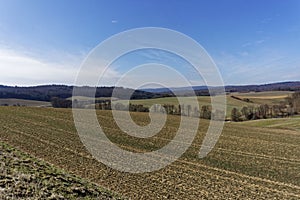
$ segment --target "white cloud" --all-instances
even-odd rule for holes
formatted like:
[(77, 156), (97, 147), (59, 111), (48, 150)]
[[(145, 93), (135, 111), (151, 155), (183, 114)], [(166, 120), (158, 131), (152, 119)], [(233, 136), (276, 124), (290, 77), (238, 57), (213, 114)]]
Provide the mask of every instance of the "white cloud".
[(252, 46), (251, 45), (253, 44), (251, 42), (247, 42), (243, 44), (242, 43), (242, 47)]
[(262, 24), (266, 24), (272, 21), (272, 18), (270, 17), (266, 18), (265, 18), (260, 21)]
[[(60, 56), (60, 59), (65, 58), (66, 59), (53, 62), (44, 60), (31, 55), (25, 52), (18, 52), (14, 50), (4, 47), (0, 48), (0, 84), (9, 85), (21, 85), (26, 86), (30, 85), (51, 84), (66, 84), (73, 85), (77, 76), (78, 70), (80, 69), (80, 65), (84, 57), (77, 57), (66, 53), (66, 56)], [(111, 82), (110, 77), (116, 78), (117, 74), (118, 73), (111, 69), (109, 69), (104, 78), (108, 86)], [(101, 63), (96, 66), (101, 67)]]
[[(80, 66), (86, 55), (77, 56), (65, 52), (61, 53), (55, 52), (50, 53), (52, 58), (51, 61), (40, 58), (46, 56), (44, 55), (36, 56), (30, 52), (18, 51), (6, 47), (0, 46), (0, 84), (7, 85), (29, 86), (47, 84), (63, 84), (74, 85), (80, 68)], [(88, 61), (88, 65), (82, 69), (80, 78), (79, 78), (77, 83), (80, 85), (94, 85), (102, 73), (104, 73), (103, 77), (99, 81), (98, 85), (112, 86), (117, 84), (119, 79), (127, 73), (122, 66), (123, 62), (119, 64), (122, 65), (117, 69), (112, 66), (105, 70), (104, 66), (106, 62), (97, 57), (94, 61), (91, 57)], [(182, 83), (178, 81), (178, 78), (171, 76), (167, 73), (162, 73), (162, 71), (154, 70), (146, 72), (143, 71), (136, 74), (131, 74), (127, 77), (125, 83), (124, 80), (120, 86), (129, 87), (136, 87), (137, 83), (148, 82), (145, 80), (153, 80), (150, 82), (156, 82), (160, 80), (164, 80), (164, 83), (170, 87), (177, 87), (182, 86)], [(203, 80), (192, 79), (196, 77), (186, 72), (187, 79), (191, 79), (193, 85), (203, 85)], [(147, 58), (152, 60), (163, 55), (157, 55), (152, 58), (149, 54)], [(131, 66), (126, 70), (130, 70)], [(174, 59), (172, 56), (170, 59)], [(174, 63), (177, 60), (173, 60)]]
[(220, 67), (224, 80), (226, 84), (254, 84), (261, 83), (276, 82), (290, 80), (299, 80), (300, 76), (299, 69), (300, 59), (296, 59), (285, 53), (272, 50), (264, 50), (266, 51), (252, 52), (248, 52), (247, 56), (244, 56), (240, 53), (235, 54), (223, 53), (222, 55), (214, 59), (217, 61), (217, 65)]
[(265, 40), (261, 39), (263, 40), (259, 40), (255, 41), (256, 44), (260, 44), (265, 42)]
[(240, 52), (238, 53), (242, 56), (248, 56), (250, 54), (246, 51), (242, 51), (244, 52)]
[(54, 63), (44, 62), (34, 58), (19, 53), (12, 50), (4, 49), (0, 49), (0, 68), (1, 72), (0, 79), (2, 84), (17, 85), (29, 85), (51, 83), (49, 82), (56, 83), (61, 83), (63, 79), (65, 82), (69, 84), (73, 82), (73, 78), (76, 74), (76, 70), (70, 67), (66, 67), (58, 63)]
[(261, 34), (265, 32), (262, 30), (257, 30), (256, 32), (257, 34)]
[(148, 63), (143, 65), (137, 66), (133, 68), (126, 73), (124, 73), (118, 83), (118, 87), (119, 86), (134, 88), (157, 87), (174, 87), (191, 86), (191, 81), (180, 72), (173, 68), (169, 66), (165, 65), (152, 63)]

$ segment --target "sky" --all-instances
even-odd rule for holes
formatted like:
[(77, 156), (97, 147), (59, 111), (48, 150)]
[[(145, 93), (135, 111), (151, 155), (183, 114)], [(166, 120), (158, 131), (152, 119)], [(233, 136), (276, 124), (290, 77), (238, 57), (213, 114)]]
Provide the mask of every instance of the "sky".
[[(183, 33), (198, 42), (206, 51), (216, 64), (226, 85), (257, 84), (286, 81), (300, 81), (300, 0), (294, 0), (246, 0), (169, 0), (61, 0), (0, 0), (0, 85), (15, 85), (24, 86), (48, 84), (74, 84), (81, 65), (89, 54), (95, 47), (108, 38), (121, 32), (136, 28), (149, 27), (158, 27), (170, 29)], [(138, 64), (153, 62), (157, 62), (167, 65), (173, 66), (190, 81), (192, 85), (203, 85), (203, 79), (192, 71), (186, 62), (177, 56), (165, 52), (144, 50), (137, 53), (131, 53), (115, 61), (105, 77), (102, 85), (114, 85), (116, 81), (130, 69)], [(166, 78), (171, 86), (179, 86), (176, 77), (160, 74)], [(153, 79), (159, 74), (154, 72)], [(98, 63), (98, 67), (105, 67)], [(144, 79), (141, 73), (139, 78)]]

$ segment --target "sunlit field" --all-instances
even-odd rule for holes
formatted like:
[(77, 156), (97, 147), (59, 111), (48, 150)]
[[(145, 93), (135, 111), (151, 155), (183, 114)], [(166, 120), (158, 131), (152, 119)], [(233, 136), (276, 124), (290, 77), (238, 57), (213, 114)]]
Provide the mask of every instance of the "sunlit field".
[[(0, 107), (0, 140), (9, 144), (36, 157), (51, 163), (56, 166), (129, 198), (152, 199), (162, 198), (181, 199), (199, 199), (204, 198), (227, 199), (231, 198), (236, 199), (242, 198), (255, 199), (300, 199), (300, 133), (299, 129), (300, 118), (276, 119), (236, 123), (226, 123), (222, 134), (217, 144), (211, 153), (203, 159), (198, 158), (199, 149), (208, 126), (209, 121), (201, 119), (198, 133), (192, 145), (180, 159), (163, 169), (151, 173), (135, 174), (123, 173), (109, 168), (97, 161), (86, 151), (77, 134), (70, 109), (37, 108), (21, 107)], [(126, 150), (136, 152), (143, 152), (152, 151), (166, 145), (173, 137), (179, 124), (180, 116), (168, 116), (167, 123), (160, 133), (148, 139), (137, 139), (123, 133), (116, 125), (109, 111), (97, 111), (99, 123), (110, 140)], [(148, 113), (130, 113), (137, 124), (145, 124), (149, 123)], [(290, 122), (294, 124), (292, 129)]]

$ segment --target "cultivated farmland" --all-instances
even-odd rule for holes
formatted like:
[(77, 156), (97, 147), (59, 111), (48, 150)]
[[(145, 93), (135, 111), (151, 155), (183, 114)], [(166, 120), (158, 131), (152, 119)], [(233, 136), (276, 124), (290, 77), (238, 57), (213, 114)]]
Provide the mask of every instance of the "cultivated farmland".
[(0, 198), (3, 199), (76, 199), (121, 199), (115, 194), (108, 192), (96, 185), (69, 174), (66, 172), (58, 169), (50, 164), (34, 158), (33, 157), (18, 150), (0, 141), (0, 173), (1, 177), (0, 184)]
[[(109, 168), (98, 162), (88, 153), (77, 135), (70, 109), (37, 108), (17, 107), (0, 107), (0, 140), (5, 142), (74, 174), (128, 197), (135, 199), (161, 199), (165, 198), (178, 199), (300, 199), (300, 132), (298, 128), (288, 130), (281, 128), (285, 125), (269, 127), (262, 126), (253, 126), (249, 123), (226, 123), (222, 134), (216, 146), (210, 154), (204, 159), (198, 159), (199, 150), (209, 122), (201, 119), (198, 133), (192, 145), (180, 159), (163, 169), (151, 173), (135, 174), (123, 173)], [(111, 115), (111, 111), (97, 111), (98, 119), (100, 124), (110, 140), (126, 150), (142, 152), (156, 150), (167, 144), (174, 136), (180, 120), (179, 116), (168, 116), (167, 122), (162, 131), (153, 137), (145, 139), (134, 138), (125, 134), (118, 128)], [(144, 125), (149, 123), (148, 113), (131, 113), (133, 119), (139, 124)], [(293, 118), (295, 124), (300, 123), (300, 118)]]
[(258, 92), (240, 93), (232, 93), (230, 94), (243, 99), (247, 98), (248, 99), (252, 102), (258, 104), (267, 104), (271, 105), (280, 103), (280, 101), (284, 101), (286, 97), (287, 97), (293, 93), (294, 92), (284, 91), (272, 91), (268, 92)]

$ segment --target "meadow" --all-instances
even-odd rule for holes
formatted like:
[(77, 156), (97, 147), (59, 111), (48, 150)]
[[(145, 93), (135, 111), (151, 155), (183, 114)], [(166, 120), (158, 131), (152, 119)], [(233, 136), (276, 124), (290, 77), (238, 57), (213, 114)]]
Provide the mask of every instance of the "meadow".
[(12, 98), (2, 99), (0, 97), (0, 105), (6, 105), (4, 104), (11, 106), (15, 105), (22, 106), (39, 107), (51, 107), (51, 103), (50, 102), (40, 101), (32, 100), (16, 99)]
[[(85, 148), (77, 135), (70, 109), (15, 107), (0, 107), (0, 140), (66, 171), (79, 177), (83, 178), (129, 198), (136, 199), (161, 199), (165, 198), (176, 199), (300, 199), (300, 133), (299, 129), (300, 117), (279, 120), (275, 119), (236, 123), (232, 122), (226, 123), (222, 134), (217, 144), (211, 153), (203, 159), (199, 159), (198, 154), (204, 136), (210, 122), (201, 118), (197, 135), (193, 143), (180, 159), (163, 169), (150, 173), (134, 174), (119, 172), (108, 167), (94, 159)], [(99, 111), (97, 113), (99, 123), (110, 140), (125, 150), (136, 152), (144, 152), (156, 150), (167, 144), (175, 135), (181, 116), (169, 115), (166, 124), (158, 134), (150, 138), (145, 139), (135, 138), (125, 134), (120, 130), (114, 121), (110, 111)], [(149, 123), (148, 113), (139, 113), (130, 113), (135, 122), (142, 125)], [(288, 121), (294, 124), (293, 129)]]

